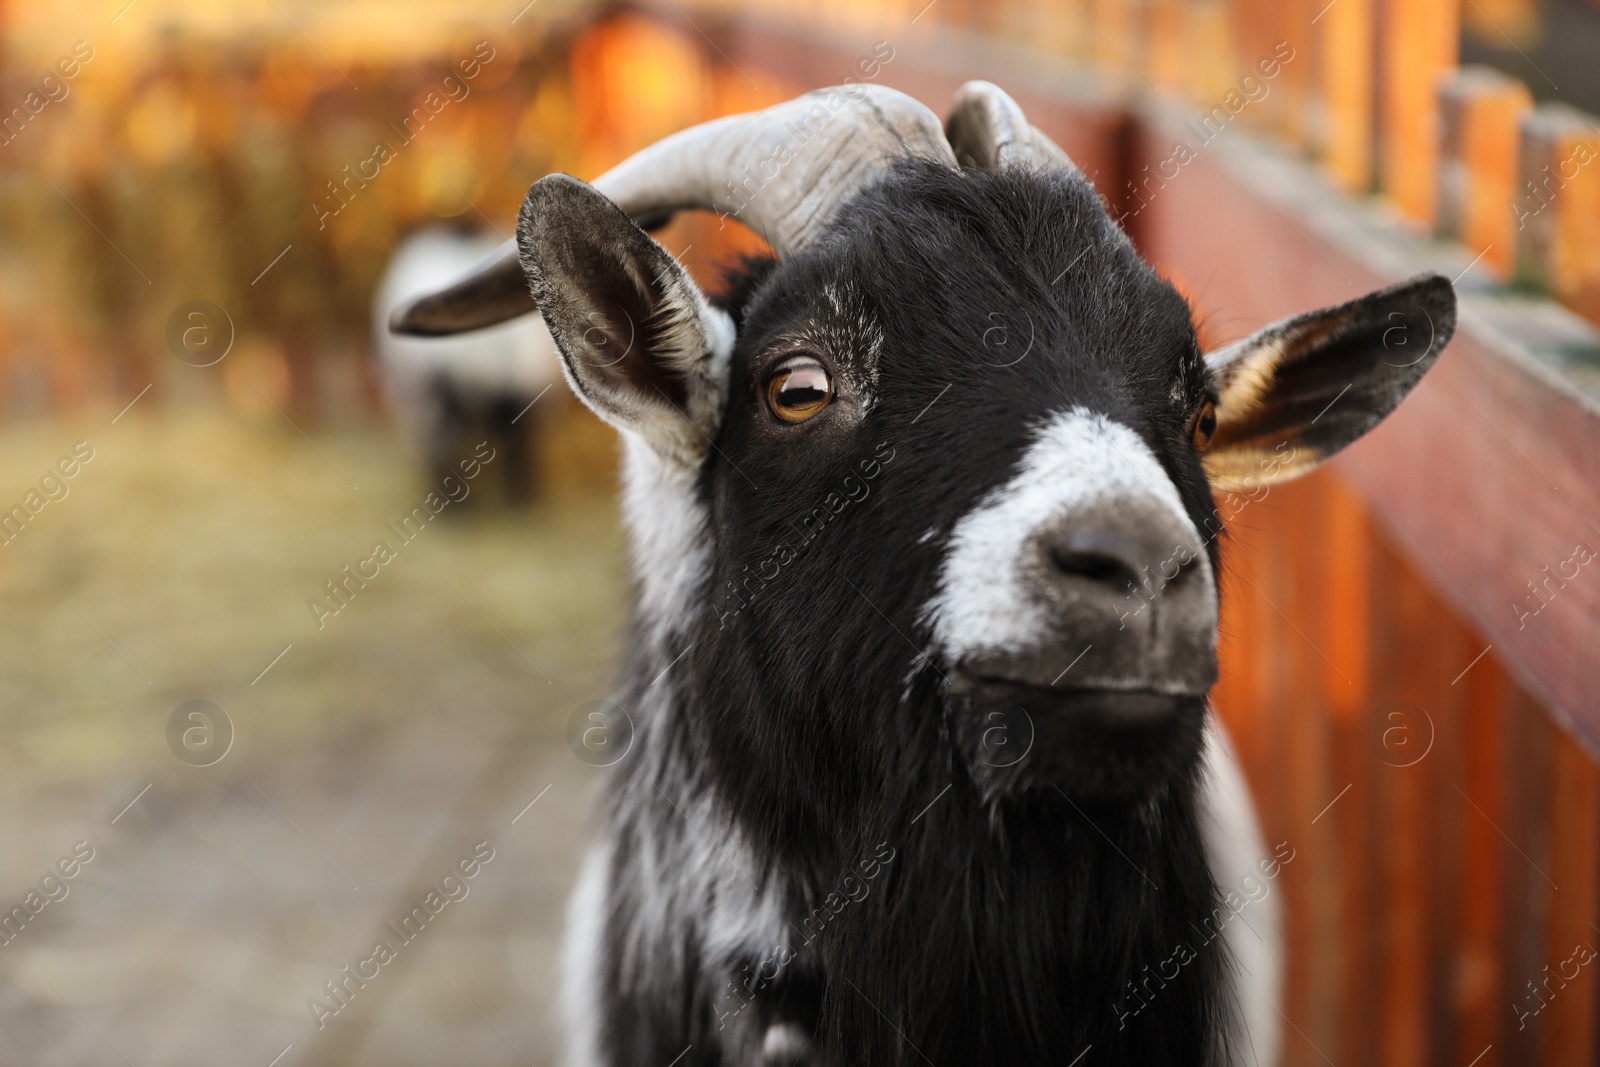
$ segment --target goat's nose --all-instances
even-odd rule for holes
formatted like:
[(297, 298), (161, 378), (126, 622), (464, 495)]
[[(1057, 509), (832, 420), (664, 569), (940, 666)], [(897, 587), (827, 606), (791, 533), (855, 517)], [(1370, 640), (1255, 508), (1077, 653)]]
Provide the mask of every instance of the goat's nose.
[(1171, 504), (1152, 495), (1116, 495), (1090, 502), (1048, 521), (1035, 532), (1036, 565), (1044, 601), (1051, 607), (1062, 632), (1095, 647), (1083, 666), (1109, 681), (1189, 689), (1211, 672), (1198, 666), (1212, 662), (1216, 630), (1216, 598), (1205, 549), (1192, 523)]
[(1065, 591), (1074, 596), (1109, 596), (1118, 601), (1135, 594), (1147, 598), (1165, 595), (1169, 588), (1184, 584), (1196, 570), (1201, 549), (1191, 527), (1157, 502), (1154, 507), (1139, 500), (1104, 501), (1066, 515), (1039, 531), (1039, 546), (1047, 555), (1054, 581), (1067, 587)]

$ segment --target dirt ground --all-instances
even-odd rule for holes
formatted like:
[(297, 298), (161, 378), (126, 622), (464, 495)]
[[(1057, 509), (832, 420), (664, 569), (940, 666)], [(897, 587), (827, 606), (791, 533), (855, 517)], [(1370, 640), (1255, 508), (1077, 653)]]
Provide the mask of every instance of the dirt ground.
[[(0, 910), (24, 909), (0, 945), (0, 1065), (268, 1065), (550, 1064), (558, 1051), (554, 971), (565, 898), (585, 839), (590, 794), (602, 775), (566, 750), (566, 720), (583, 702), (607, 695), (620, 651), (627, 593), (616, 514), (604, 489), (516, 514), (451, 504), (407, 544), (386, 524), (425, 504), (425, 489), (386, 432), (375, 428), (301, 434), (286, 422), (172, 413), (149, 403), (110, 423), (112, 411), (0, 430), (0, 511), (20, 502), (82, 440), (94, 457), (48, 489), (54, 494), (0, 552)], [(378, 573), (334, 613), (324, 586), (347, 565)], [(406, 942), (390, 928), (421, 906), (428, 921)], [(233, 738), (212, 709), (196, 720), (178, 708), (198, 699), (223, 709)], [(367, 563), (380, 540), (393, 551), (387, 563)], [(440, 882), (462, 860), (474, 877)], [(380, 940), (394, 952), (388, 962), (369, 962)], [(342, 981), (343, 1004), (327, 995), (328, 982)]]

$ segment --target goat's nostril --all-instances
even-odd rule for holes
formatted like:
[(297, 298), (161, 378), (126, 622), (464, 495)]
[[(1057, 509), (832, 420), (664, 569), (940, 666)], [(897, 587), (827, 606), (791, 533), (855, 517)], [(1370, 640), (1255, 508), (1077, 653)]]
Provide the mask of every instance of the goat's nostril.
[(1137, 583), (1137, 576), (1127, 562), (1118, 556), (1102, 550), (1081, 548), (1067, 545), (1052, 547), (1050, 551), (1051, 562), (1061, 573), (1082, 578), (1088, 581), (1120, 587)]

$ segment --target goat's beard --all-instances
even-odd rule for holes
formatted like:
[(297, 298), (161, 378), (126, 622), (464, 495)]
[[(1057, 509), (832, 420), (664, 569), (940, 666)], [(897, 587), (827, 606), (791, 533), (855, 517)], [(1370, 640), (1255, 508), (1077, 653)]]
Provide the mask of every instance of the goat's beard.
[(1094, 806), (1139, 805), (1164, 792), (1175, 778), (1190, 773), (1201, 758), (1206, 707), (1205, 697), (1095, 691), (1056, 692), (988, 683), (953, 694), (951, 702), (951, 735), (984, 802), (993, 808), (1020, 804), (1055, 806), (1065, 800)]

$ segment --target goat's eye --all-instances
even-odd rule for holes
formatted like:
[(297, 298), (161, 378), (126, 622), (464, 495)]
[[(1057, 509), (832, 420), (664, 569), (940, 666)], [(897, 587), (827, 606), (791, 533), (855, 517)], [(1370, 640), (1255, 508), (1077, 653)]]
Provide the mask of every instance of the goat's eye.
[(813, 359), (794, 359), (782, 365), (769, 380), (767, 395), (770, 409), (777, 418), (788, 423), (798, 423), (811, 418), (826, 408), (833, 398), (832, 383), (827, 371)]
[(1217, 427), (1215, 404), (1209, 399), (1205, 399), (1190, 417), (1188, 431), (1194, 448), (1200, 452), (1209, 447)]

